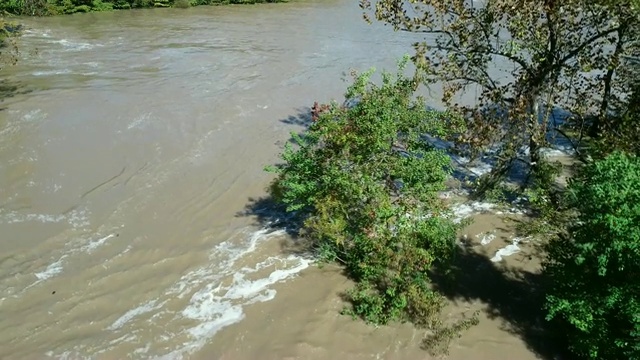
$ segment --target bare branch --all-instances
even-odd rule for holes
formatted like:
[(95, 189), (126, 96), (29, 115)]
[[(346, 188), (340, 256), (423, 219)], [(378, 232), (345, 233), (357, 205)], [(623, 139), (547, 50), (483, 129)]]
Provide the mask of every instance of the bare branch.
[(570, 59), (574, 58), (576, 56), (588, 46), (592, 44), (596, 41), (608, 35), (618, 31), (621, 29), (621, 25), (608, 30), (599, 32), (588, 39), (576, 47), (559, 61), (556, 65), (557, 68), (561, 67), (564, 63)]

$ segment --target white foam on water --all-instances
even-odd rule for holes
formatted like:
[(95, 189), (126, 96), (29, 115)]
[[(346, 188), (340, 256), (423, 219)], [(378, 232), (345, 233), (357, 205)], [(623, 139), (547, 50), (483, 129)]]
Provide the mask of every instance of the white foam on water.
[(75, 229), (82, 229), (90, 225), (89, 216), (90, 215), (89, 210), (85, 208), (80, 210), (74, 210), (66, 215), (66, 219), (69, 225), (71, 225)]
[(503, 248), (499, 249), (496, 253), (491, 259), (492, 262), (498, 262), (502, 261), (504, 256), (505, 257), (510, 256), (519, 252), (521, 247), (517, 246), (524, 240), (521, 238), (517, 238), (512, 239), (512, 243), (508, 245)]
[(575, 155), (575, 150), (569, 147), (559, 146), (552, 148), (542, 148), (540, 151), (543, 156), (551, 158), (555, 157), (559, 157)]
[(22, 116), (22, 120), (26, 122), (40, 121), (45, 119), (47, 117), (47, 113), (43, 113), (41, 109), (35, 109), (29, 111)]
[[(492, 171), (494, 159), (497, 149), (490, 149), (480, 160), (476, 160), (472, 162), (469, 158), (455, 154), (451, 151), (454, 147), (454, 143), (450, 141), (446, 141), (426, 134), (425, 140), (437, 149), (444, 150), (454, 163), (455, 163), (477, 177), (487, 174)], [(540, 154), (547, 158), (558, 158), (575, 155), (575, 149), (569, 144), (551, 141), (552, 142), (549, 147), (540, 148)], [(528, 156), (530, 150), (528, 146), (523, 146), (520, 150), (521, 153)]]
[(48, 114), (39, 109), (34, 109), (25, 112), (13, 110), (8, 111), (10, 115), (9, 120), (0, 130), (0, 145), (2, 145), (2, 140), (6, 139), (10, 140), (12, 136), (22, 130), (26, 126), (32, 124), (36, 125), (47, 118)]
[(484, 234), (482, 233), (477, 235), (478, 238), (482, 237), (481, 238), (481, 244), (483, 245), (487, 245), (491, 243), (496, 238), (495, 234)]
[[(250, 234), (247, 240), (238, 245), (231, 241), (225, 241), (217, 245), (210, 254), (210, 262), (219, 264), (216, 266), (221, 271), (231, 268), (242, 257), (255, 251), (258, 244), (273, 237), (281, 236), (285, 234), (285, 230), (272, 230), (268, 228), (264, 228)], [(209, 267), (201, 267), (182, 276), (171, 288), (167, 290), (166, 295), (177, 296), (181, 298), (185, 296), (192, 291), (197, 285), (219, 278), (219, 273)]]
[(38, 214), (21, 214), (17, 212), (8, 212), (4, 213), (0, 212), (0, 223), (10, 224), (19, 223), (29, 222), (52, 223), (57, 223), (62, 222), (66, 219), (65, 215)]
[(68, 258), (79, 253), (91, 254), (94, 251), (105, 244), (110, 239), (117, 236), (113, 233), (94, 240), (89, 240), (89, 242), (84, 245), (77, 247), (73, 247), (65, 252), (55, 261), (46, 266), (45, 270), (33, 273), (37, 280), (23, 289), (23, 292), (37, 285), (42, 282), (59, 275), (64, 271), (64, 265)]
[(116, 237), (116, 235), (114, 234), (110, 234), (108, 235), (93, 241), (91, 241), (86, 245), (80, 248), (80, 250), (85, 252), (90, 253), (94, 251), (98, 248), (104, 244), (110, 239)]
[(89, 357), (83, 356), (79, 354), (79, 352), (66, 351), (58, 355), (55, 355), (54, 351), (49, 351), (45, 353), (45, 357), (46, 356), (50, 358), (54, 358), (58, 360), (87, 360), (91, 358)]
[(127, 130), (137, 129), (141, 129), (147, 126), (152, 120), (153, 113), (149, 112), (148, 113), (144, 113), (136, 117), (131, 121), (127, 127)]
[(453, 223), (460, 223), (464, 219), (476, 213), (480, 213), (490, 211), (496, 207), (496, 204), (491, 203), (487, 202), (476, 202), (456, 204), (452, 206), (451, 210), (453, 214)]
[[(134, 353), (138, 356), (151, 356), (149, 352), (157, 353), (167, 348), (173, 349), (156, 359), (179, 359), (202, 348), (222, 329), (243, 320), (245, 316), (244, 307), (255, 303), (273, 300), (276, 295), (273, 285), (291, 278), (311, 265), (312, 260), (298, 256), (278, 257), (271, 257), (255, 262), (250, 258), (261, 244), (275, 237), (285, 235), (285, 230), (274, 230), (267, 227), (250, 233), (244, 231), (213, 248), (206, 264), (188, 272), (181, 277), (160, 296), (146, 301), (126, 312), (104, 330), (133, 337), (119, 337), (100, 351), (105, 352), (124, 343), (132, 343), (140, 346)], [(134, 333), (141, 326), (150, 326), (179, 330), (157, 335), (151, 343), (143, 342)], [(237, 264), (240, 260), (254, 264), (240, 268)], [(175, 338), (186, 339), (177, 345)], [(145, 319), (137, 319), (142, 315), (147, 315)], [(163, 321), (162, 325), (155, 322)]]
[(48, 223), (60, 223), (65, 221), (75, 229), (82, 229), (89, 225), (90, 225), (89, 218), (90, 212), (85, 208), (81, 209), (75, 209), (65, 214), (23, 214), (15, 211), (9, 212), (4, 212), (0, 208), (0, 223), (10, 224), (32, 222), (37, 222), (45, 224)]
[(274, 270), (267, 277), (254, 280), (247, 280), (245, 275), (259, 271), (266, 266), (279, 262), (283, 262), (283, 259), (270, 258), (251, 269), (245, 268), (235, 274), (231, 285), (225, 286), (209, 284), (193, 295), (188, 306), (182, 311), (182, 315), (186, 318), (199, 321), (198, 325), (187, 330), (193, 341), (181, 348), (157, 359), (174, 359), (186, 353), (192, 353), (203, 347), (218, 332), (225, 327), (241, 321), (244, 317), (243, 307), (254, 303), (269, 301), (276, 297), (276, 290), (270, 288), (270, 286), (289, 278), (309, 267), (311, 260), (291, 256), (284, 261), (297, 263), (295, 267)]
[(69, 51), (76, 51), (83, 50), (92, 49), (95, 47), (100, 47), (104, 45), (100, 44), (94, 44), (79, 42), (72, 41), (65, 39), (59, 39), (61, 40), (56, 40), (52, 41), (52, 43), (56, 43), (61, 45), (67, 49)]
[[(550, 146), (546, 147), (540, 148), (540, 154), (547, 157), (561, 157), (575, 155), (575, 150), (573, 146), (565, 140), (560, 141), (556, 141), (556, 139), (551, 140)], [(521, 149), (522, 154), (529, 155), (530, 149), (527, 145)]]
[(33, 77), (34, 76), (44, 76), (59, 75), (63, 75), (70, 74), (73, 72), (69, 69), (64, 69), (60, 70), (56, 70), (42, 71), (36, 71), (32, 72)]
[(155, 299), (150, 301), (128, 311), (119, 318), (110, 326), (106, 329), (113, 331), (118, 329), (137, 316), (157, 310), (161, 308), (166, 302), (166, 301), (158, 304), (158, 301)]
[(26, 29), (22, 31), (22, 36), (27, 37), (39, 36), (46, 37), (50, 37), (50, 29)]
[(53, 277), (59, 274), (63, 271), (63, 260), (69, 255), (65, 255), (61, 256), (58, 260), (48, 265), (44, 271), (38, 272), (34, 274), (38, 280), (37, 282), (28, 287), (35, 285), (35, 284)]
[(472, 162), (471, 159), (456, 154), (451, 151), (454, 147), (454, 143), (449, 141), (445, 141), (429, 135), (426, 135), (425, 138), (426, 141), (437, 149), (444, 150), (454, 163), (456, 163), (470, 172), (474, 175), (478, 177), (488, 173), (492, 170), (493, 166), (488, 162), (476, 161)]

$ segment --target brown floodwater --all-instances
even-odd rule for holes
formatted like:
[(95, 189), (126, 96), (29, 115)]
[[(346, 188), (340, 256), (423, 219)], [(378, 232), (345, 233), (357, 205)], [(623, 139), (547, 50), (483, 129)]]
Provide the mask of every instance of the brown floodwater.
[[(270, 177), (262, 168), (276, 161), (290, 131), (299, 131), (314, 100), (341, 99), (345, 87), (343, 71), (372, 67), (393, 69), (397, 59), (409, 50), (417, 35), (393, 32), (390, 28), (362, 21), (356, 0), (296, 1), (277, 5), (209, 7), (112, 12), (23, 20), (28, 29), (20, 42), (22, 53), (19, 65), (3, 70), (1, 77), (19, 85), (20, 93), (0, 103), (0, 248), (0, 359), (149, 359), (247, 359), (262, 358), (331, 359), (335, 357), (415, 359), (428, 357), (419, 347), (419, 332), (407, 326), (376, 329), (339, 315), (339, 292), (349, 283), (336, 271), (314, 269), (308, 258), (283, 254), (279, 246), (286, 233), (262, 226), (254, 216), (241, 214), (253, 199), (263, 196)], [(496, 319), (488, 319), (457, 344), (452, 355), (458, 359), (535, 358), (518, 337), (501, 328)]]

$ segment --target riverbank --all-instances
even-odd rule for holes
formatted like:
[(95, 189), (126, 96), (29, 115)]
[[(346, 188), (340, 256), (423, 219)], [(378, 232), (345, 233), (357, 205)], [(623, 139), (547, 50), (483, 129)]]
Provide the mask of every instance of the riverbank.
[(56, 0), (44, 0), (37, 2), (23, 2), (15, 0), (10, 0), (0, 4), (0, 14), (4, 12), (15, 15), (38, 16), (63, 15), (78, 13), (98, 12), (118, 10), (171, 7), (180, 8), (187, 8), (196, 6), (244, 4), (277, 3), (287, 2), (287, 0), (101, 0), (89, 2), (80, 0), (70, 0), (66, 1)]

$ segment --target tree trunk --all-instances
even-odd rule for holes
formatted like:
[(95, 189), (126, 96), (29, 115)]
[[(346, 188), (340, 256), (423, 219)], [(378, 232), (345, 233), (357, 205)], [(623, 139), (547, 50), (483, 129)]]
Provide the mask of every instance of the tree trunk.
[(530, 163), (531, 167), (534, 172), (540, 164), (541, 157), (540, 155), (540, 151), (541, 147), (539, 142), (536, 140), (534, 136), (531, 136), (529, 143), (530, 159)]

